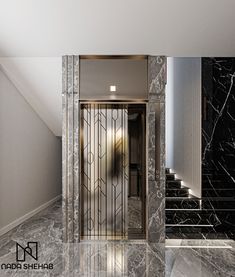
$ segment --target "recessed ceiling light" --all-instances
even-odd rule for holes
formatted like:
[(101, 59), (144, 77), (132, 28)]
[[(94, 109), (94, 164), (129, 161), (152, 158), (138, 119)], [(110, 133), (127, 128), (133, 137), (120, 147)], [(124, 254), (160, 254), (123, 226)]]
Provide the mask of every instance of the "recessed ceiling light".
[(110, 92), (116, 92), (116, 86), (115, 85), (111, 85), (110, 88)]

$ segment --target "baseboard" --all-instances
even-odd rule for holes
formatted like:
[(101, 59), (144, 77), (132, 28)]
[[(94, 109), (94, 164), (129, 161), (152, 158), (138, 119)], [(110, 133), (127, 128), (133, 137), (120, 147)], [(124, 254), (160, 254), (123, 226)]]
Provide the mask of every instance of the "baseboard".
[(33, 210), (19, 218), (15, 220), (9, 224), (0, 229), (0, 236), (8, 232), (25, 221), (33, 216), (46, 208), (51, 205), (55, 202), (61, 198), (61, 195), (59, 195), (45, 203)]

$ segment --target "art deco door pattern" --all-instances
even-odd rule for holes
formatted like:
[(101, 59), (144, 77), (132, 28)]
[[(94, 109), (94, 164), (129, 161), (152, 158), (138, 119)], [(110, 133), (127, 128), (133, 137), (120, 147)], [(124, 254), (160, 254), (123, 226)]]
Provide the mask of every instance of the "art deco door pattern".
[(126, 105), (84, 104), (81, 107), (81, 186), (81, 238), (86, 239), (120, 239), (127, 238), (128, 227), (127, 222), (128, 166), (128, 110)]

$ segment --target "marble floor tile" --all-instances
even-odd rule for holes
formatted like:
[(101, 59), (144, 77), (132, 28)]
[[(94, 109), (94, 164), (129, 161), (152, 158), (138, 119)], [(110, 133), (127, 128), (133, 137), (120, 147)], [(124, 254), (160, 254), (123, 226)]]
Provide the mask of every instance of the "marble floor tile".
[(0, 238), (0, 266), (7, 264), (16, 263), (16, 242), (26, 247), (28, 241), (38, 242), (38, 261), (36, 261), (27, 254), (25, 264), (53, 264), (53, 269), (0, 269), (0, 277), (11, 276), (55, 276), (68, 277), (72, 276), (85, 277), (110, 277), (114, 276), (149, 277), (182, 277), (186, 276), (193, 277), (215, 277), (220, 276), (224, 277), (235, 276), (235, 242), (230, 240), (167, 240), (165, 244), (149, 244), (144, 241), (83, 241), (78, 244), (64, 244), (61, 239), (62, 235), (62, 230), (61, 203), (59, 201), (17, 227)]

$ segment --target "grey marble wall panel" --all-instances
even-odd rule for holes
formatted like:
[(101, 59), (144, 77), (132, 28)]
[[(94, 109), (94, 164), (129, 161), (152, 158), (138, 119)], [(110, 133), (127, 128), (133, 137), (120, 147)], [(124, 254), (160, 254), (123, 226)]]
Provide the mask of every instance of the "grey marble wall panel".
[(79, 56), (64, 56), (62, 63), (63, 82), (62, 89), (62, 111), (63, 115), (62, 132), (62, 145), (63, 149), (62, 154), (62, 163), (63, 187), (62, 191), (63, 197), (63, 242), (75, 242), (79, 241)]
[(149, 56), (148, 59), (148, 97), (149, 101), (165, 101), (165, 95), (166, 73), (167, 66), (166, 61), (166, 57), (164, 56)]
[(160, 243), (165, 241), (165, 95), (166, 73), (166, 57), (160, 56), (148, 56), (148, 76), (149, 100), (147, 113), (148, 129), (148, 187), (147, 191), (148, 193), (147, 198), (148, 216), (147, 229), (148, 235), (147, 237), (149, 242), (156, 242)]

